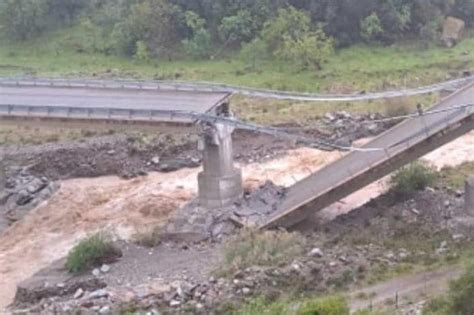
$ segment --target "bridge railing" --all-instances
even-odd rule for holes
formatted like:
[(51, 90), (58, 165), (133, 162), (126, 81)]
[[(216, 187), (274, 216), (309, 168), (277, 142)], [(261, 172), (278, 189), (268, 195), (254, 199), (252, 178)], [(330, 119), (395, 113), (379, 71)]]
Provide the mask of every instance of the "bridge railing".
[(7, 105), (0, 104), (0, 117), (4, 117), (9, 118), (13, 117), (30, 119), (34, 118), (45, 119), (65, 119), (90, 120), (125, 122), (150, 123), (176, 122), (222, 124), (228, 125), (235, 128), (269, 135), (275, 137), (292, 141), (328, 151), (338, 150), (343, 151), (374, 151), (374, 149), (366, 150), (353, 147), (347, 147), (328, 142), (323, 139), (311, 138), (306, 136), (290, 133), (286, 130), (279, 128), (262, 126), (241, 121), (232, 117), (223, 117), (189, 111), (171, 110), (158, 110), (154, 109), (148, 110), (116, 108), (86, 107), (56, 106)]
[(80, 88), (115, 89), (130, 90), (154, 90), (211, 93), (228, 93), (239, 94), (252, 97), (270, 98), (284, 100), (311, 101), (317, 102), (322, 101), (326, 102), (339, 101), (363, 101), (387, 98), (393, 98), (405, 96), (410, 96), (433, 93), (448, 89), (457, 88), (467, 83), (474, 81), (474, 76), (467, 77), (448, 81), (422, 87), (389, 91), (369, 93), (362, 92), (351, 94), (329, 94), (279, 91), (268, 89), (261, 89), (245, 87), (209, 82), (198, 82), (155, 80), (112, 80), (90, 79), (46, 78), (0, 78), (0, 85), (9, 86), (46, 86), (57, 87)]

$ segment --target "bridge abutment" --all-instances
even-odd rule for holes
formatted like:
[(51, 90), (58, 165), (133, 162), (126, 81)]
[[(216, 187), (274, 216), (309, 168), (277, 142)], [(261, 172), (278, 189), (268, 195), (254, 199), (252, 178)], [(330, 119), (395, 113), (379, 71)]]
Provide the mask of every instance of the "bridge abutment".
[(213, 124), (206, 124), (203, 129), (203, 138), (200, 145), (203, 152), (203, 170), (198, 176), (199, 200), (201, 206), (205, 208), (212, 209), (229, 206), (243, 197), (242, 178), (242, 172), (234, 166), (232, 135), (235, 127), (218, 123)]

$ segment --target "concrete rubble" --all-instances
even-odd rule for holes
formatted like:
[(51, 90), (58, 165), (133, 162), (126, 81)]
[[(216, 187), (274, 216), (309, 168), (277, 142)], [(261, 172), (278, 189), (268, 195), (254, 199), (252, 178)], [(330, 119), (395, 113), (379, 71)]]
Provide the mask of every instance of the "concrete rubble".
[(9, 171), (5, 181), (5, 189), (0, 191), (0, 233), (13, 223), (21, 219), (31, 210), (37, 207), (42, 202), (50, 198), (59, 188), (59, 183), (50, 181), (47, 177), (37, 177), (32, 175), (25, 169), (17, 169)]

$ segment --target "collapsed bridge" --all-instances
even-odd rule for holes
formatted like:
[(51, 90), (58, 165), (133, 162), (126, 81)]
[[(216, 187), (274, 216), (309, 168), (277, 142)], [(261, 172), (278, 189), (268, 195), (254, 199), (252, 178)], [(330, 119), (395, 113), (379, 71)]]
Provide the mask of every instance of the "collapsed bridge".
[[(474, 85), (469, 85), (453, 93), (425, 113), (421, 112), (386, 132), (361, 148), (343, 147), (322, 141), (289, 134), (276, 128), (258, 126), (242, 122), (231, 117), (228, 104), (231, 91), (216, 87), (204, 88), (192, 85), (178, 86), (160, 83), (134, 82), (24, 80), (18, 81), (0, 78), (0, 120), (52, 121), (96, 123), (101, 122), (113, 122), (152, 126), (158, 123), (169, 122), (184, 124), (199, 122), (205, 125), (202, 149), (204, 170), (200, 176), (199, 189), (201, 203), (210, 208), (226, 206), (238, 200), (242, 194), (240, 171), (234, 168), (232, 161), (232, 144), (230, 136), (234, 128), (252, 130), (307, 143), (322, 149), (336, 149), (352, 152), (291, 187), (286, 196), (273, 214), (260, 222), (251, 222), (237, 216), (234, 220), (243, 225), (256, 225), (261, 228), (290, 227), (302, 221), (313, 213), (324, 208), (452, 140), (474, 129), (473, 113)], [(462, 83), (457, 81), (446, 84), (439, 84), (427, 89), (418, 89), (420, 93), (437, 91)], [(387, 97), (399, 94), (391, 92)], [(359, 100), (361, 96), (355, 96), (354, 100)]]

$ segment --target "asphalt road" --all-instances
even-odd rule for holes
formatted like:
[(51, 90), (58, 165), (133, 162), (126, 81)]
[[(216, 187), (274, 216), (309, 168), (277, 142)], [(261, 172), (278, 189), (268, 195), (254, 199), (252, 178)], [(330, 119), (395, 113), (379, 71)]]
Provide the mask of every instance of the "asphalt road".
[(219, 105), (228, 95), (227, 93), (162, 91), (158, 90), (132, 90), (81, 88), (41, 87), (22, 87), (0, 86), (0, 105), (54, 106), (61, 107), (75, 107), (84, 108), (91, 107), (125, 109), (158, 110), (179, 110), (192, 111), (200, 113), (205, 113), (211, 110), (215, 106)]
[[(408, 120), (391, 129), (364, 146), (364, 148), (383, 148), (387, 150), (372, 152), (352, 152), (289, 188), (287, 195), (271, 218), (262, 227), (275, 226), (290, 226), (305, 218), (295, 218), (308, 211), (304, 207), (311, 204), (310, 211), (315, 212), (327, 206), (318, 201), (324, 200), (324, 196), (334, 189), (339, 189), (350, 180), (363, 174), (371, 178), (377, 178), (377, 174), (370, 173), (374, 167), (381, 164), (397, 154), (411, 149), (416, 150), (416, 145), (432, 135), (453, 125), (474, 113), (473, 107), (423, 116)], [(474, 103), (474, 85), (471, 85), (453, 94), (436, 105), (431, 109), (440, 109), (467, 104)], [(344, 197), (353, 192), (348, 191)], [(386, 174), (380, 174), (382, 178)]]

